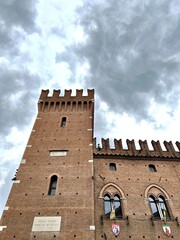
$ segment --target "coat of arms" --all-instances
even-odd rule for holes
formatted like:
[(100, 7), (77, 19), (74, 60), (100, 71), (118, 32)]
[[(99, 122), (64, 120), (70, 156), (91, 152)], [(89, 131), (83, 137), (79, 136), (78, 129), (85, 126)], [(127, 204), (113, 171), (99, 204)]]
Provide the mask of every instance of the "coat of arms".
[(118, 236), (120, 232), (120, 228), (119, 224), (112, 224), (112, 230), (115, 236), (117, 237)]
[(171, 235), (171, 230), (169, 225), (167, 224), (163, 224), (162, 226), (163, 230), (166, 235), (166, 236), (170, 237)]

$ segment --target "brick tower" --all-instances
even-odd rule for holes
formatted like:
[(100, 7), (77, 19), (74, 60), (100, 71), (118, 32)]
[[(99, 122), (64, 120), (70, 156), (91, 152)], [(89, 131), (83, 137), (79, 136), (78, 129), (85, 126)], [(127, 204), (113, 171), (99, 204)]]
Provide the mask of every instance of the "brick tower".
[(176, 142), (176, 149), (171, 142), (164, 141), (163, 149), (159, 141), (151, 141), (151, 149), (146, 140), (139, 140), (139, 146), (135, 144), (134, 140), (126, 140), (127, 147), (123, 147), (122, 140), (114, 139), (114, 148), (110, 147), (109, 139), (102, 139), (101, 144), (96, 144), (96, 139), (93, 140), (94, 98), (94, 90), (88, 90), (88, 96), (83, 96), (83, 90), (76, 90), (76, 96), (71, 96), (71, 90), (65, 90), (64, 96), (60, 96), (60, 91), (54, 90), (52, 97), (48, 97), (48, 90), (42, 92), (38, 104), (38, 115), (29, 140), (5, 208), (0, 225), (0, 240), (10, 240), (14, 239), (23, 240), (48, 240), (52, 239), (63, 240), (112, 240), (116, 239), (127, 240), (131, 239), (136, 240), (164, 240), (169, 239), (180, 240), (180, 142)]
[(49, 90), (42, 90), (38, 105), (38, 114), (15, 179), (1, 219), (0, 240), (7, 240), (16, 239), (20, 240), (39, 239), (37, 240), (56, 239), (67, 240), (76, 239), (93, 240), (95, 235), (94, 210), (94, 194), (93, 171), (93, 125), (94, 103), (94, 90), (88, 90), (87, 96), (83, 96), (83, 90), (76, 90), (76, 96), (71, 96), (71, 90), (65, 90), (64, 96), (60, 96), (60, 90), (54, 90), (53, 96), (48, 97)]

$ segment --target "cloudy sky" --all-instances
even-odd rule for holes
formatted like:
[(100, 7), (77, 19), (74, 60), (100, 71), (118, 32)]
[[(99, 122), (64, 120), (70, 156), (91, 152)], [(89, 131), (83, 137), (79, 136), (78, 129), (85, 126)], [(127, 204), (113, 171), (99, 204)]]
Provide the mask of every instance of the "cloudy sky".
[(37, 112), (37, 102), (41, 89), (71, 89), (81, 89), (94, 88), (96, 93), (96, 108), (95, 135), (100, 143), (100, 138), (122, 138), (126, 148), (126, 139), (135, 139), (138, 148), (138, 139), (151, 141), (153, 139), (162, 141), (179, 141), (180, 103), (180, 0), (174, 0), (74, 0), (52, 0), (48, 1), (40, 0), (7, 0), (0, 2), (0, 143), (0, 216), (4, 206), (12, 183), (12, 179), (19, 164)]

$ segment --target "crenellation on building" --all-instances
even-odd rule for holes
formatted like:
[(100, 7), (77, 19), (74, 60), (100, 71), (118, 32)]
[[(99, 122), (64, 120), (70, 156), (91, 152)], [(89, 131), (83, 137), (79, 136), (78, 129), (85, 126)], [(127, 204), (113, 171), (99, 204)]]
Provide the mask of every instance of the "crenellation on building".
[[(162, 145), (159, 141), (150, 141), (152, 146), (148, 145), (147, 140), (139, 140), (139, 146), (134, 139), (126, 139), (127, 147), (123, 146), (122, 139), (114, 139), (114, 147), (111, 146), (109, 138), (100, 140), (102, 144), (98, 144), (94, 135), (94, 90), (87, 89), (87, 95), (83, 97), (83, 89), (76, 89), (76, 95), (72, 97), (72, 90), (65, 90), (63, 97), (60, 90), (54, 90), (52, 96), (49, 96), (49, 90), (42, 90), (38, 103), (38, 113), (17, 173), (13, 179), (13, 185), (7, 201), (5, 209), (0, 222), (0, 240), (14, 239), (23, 240), (30, 240), (34, 239), (43, 240), (53, 239), (64, 240), (111, 240), (118, 239), (127, 240), (131, 239), (135, 240), (144, 239), (148, 240), (167, 239), (168, 235), (163, 231), (163, 226), (168, 227), (169, 236), (175, 240), (180, 240), (179, 224), (180, 214), (180, 142), (176, 141), (175, 145), (170, 141), (164, 141)], [(113, 226), (119, 228), (118, 233), (114, 230)]]
[(139, 152), (144, 155), (148, 155), (147, 156), (151, 153), (149, 153), (149, 148), (147, 142), (147, 140), (141, 141), (143, 140), (139, 140), (140, 149)]
[[(109, 138), (106, 139), (102, 138), (101, 141), (101, 145), (96, 143), (96, 138), (93, 139), (94, 143), (94, 154), (101, 155), (113, 155), (126, 156), (130, 156), (139, 157), (137, 156), (143, 157), (141, 156), (148, 157), (152, 157), (173, 158), (177, 158), (177, 160), (180, 156), (180, 151), (175, 151), (175, 149), (172, 143), (172, 141), (166, 142), (168, 141), (164, 141), (163, 143), (166, 149), (167, 150), (163, 151), (161, 146), (160, 141), (156, 141), (152, 140), (151, 143), (153, 147), (152, 151), (148, 146), (147, 140), (141, 141), (143, 140), (139, 140), (139, 143), (140, 149), (137, 148), (134, 140), (130, 140), (128, 139), (126, 140), (127, 146), (127, 148), (123, 148), (122, 141), (122, 139), (118, 140), (114, 138), (114, 148), (111, 148), (109, 142)], [(179, 141), (175, 143), (178, 148), (180, 147)]]
[(49, 89), (46, 90), (42, 89), (41, 92), (39, 99), (39, 101), (43, 101), (43, 100), (47, 99), (49, 93)]
[(64, 96), (60, 96), (60, 90), (54, 90), (52, 96), (49, 96), (49, 90), (42, 90), (38, 103), (38, 111), (41, 112), (45, 112), (64, 111), (72, 110), (75, 111), (86, 111), (92, 108), (93, 108), (94, 94), (94, 90), (90, 89), (88, 89), (88, 94), (85, 96), (83, 96), (83, 91), (82, 89), (78, 90), (77, 88), (76, 92), (76, 96), (72, 96), (72, 90), (65, 90)]
[(61, 99), (65, 101), (74, 100), (85, 100), (89, 99), (90, 100), (94, 100), (94, 89), (87, 89), (87, 95), (84, 95), (83, 93), (83, 89), (76, 89), (76, 95), (72, 95), (72, 89), (65, 89), (64, 91), (64, 95), (61, 95), (61, 91), (60, 89), (56, 90), (54, 88), (52, 95), (49, 95), (49, 90), (42, 90), (39, 99), (39, 101), (52, 100), (59, 100)]
[[(54, 99), (58, 99), (60, 95), (61, 91), (59, 90), (60, 89), (56, 90), (54, 88), (52, 98)], [(67, 91), (67, 90), (66, 89), (66, 91)], [(65, 93), (66, 93), (66, 92), (65, 91)]]

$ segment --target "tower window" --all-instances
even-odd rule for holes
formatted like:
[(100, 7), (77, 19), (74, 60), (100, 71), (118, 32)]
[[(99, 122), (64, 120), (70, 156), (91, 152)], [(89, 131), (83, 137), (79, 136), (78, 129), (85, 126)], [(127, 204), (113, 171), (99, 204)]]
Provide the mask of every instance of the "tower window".
[(116, 171), (116, 164), (114, 163), (110, 163), (109, 165), (109, 169), (112, 171)]
[(164, 198), (163, 196), (159, 196), (157, 200), (154, 196), (150, 195), (148, 199), (149, 199), (149, 201), (151, 209), (153, 216), (155, 219), (168, 220), (170, 219), (170, 215)]
[(149, 164), (149, 171), (152, 172), (157, 172), (155, 165), (151, 164)]
[(49, 191), (48, 195), (55, 195), (56, 192), (57, 180), (58, 179), (56, 175), (54, 175), (51, 177)]
[(64, 128), (66, 127), (66, 119), (67, 121), (66, 117), (62, 117), (61, 123), (61, 127)]
[(104, 209), (106, 218), (114, 219), (121, 218), (122, 218), (122, 214), (121, 201), (119, 195), (116, 194), (112, 200), (108, 194), (107, 193), (104, 197)]

